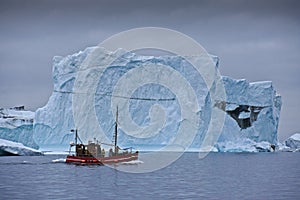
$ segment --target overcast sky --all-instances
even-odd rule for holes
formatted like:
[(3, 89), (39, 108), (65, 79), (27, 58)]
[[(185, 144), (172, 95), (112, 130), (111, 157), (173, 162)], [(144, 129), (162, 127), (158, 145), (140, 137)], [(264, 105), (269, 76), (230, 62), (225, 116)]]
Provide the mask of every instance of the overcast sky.
[(108, 1), (68, 0), (53, 1), (32, 0), (28, 1), (0, 0), (0, 107), (12, 107), (18, 105), (24, 105), (29, 109), (34, 110), (45, 105), (52, 92), (52, 58), (56, 55), (68, 55), (84, 49), (89, 46), (95, 46), (108, 37), (119, 32), (138, 27), (153, 26), (169, 28), (179, 31), (195, 39), (210, 53), (220, 57), (220, 70), (222, 74), (236, 79), (245, 78), (250, 82), (264, 80), (272, 80), (276, 89), (282, 95), (283, 103), (279, 128), (279, 136), (280, 142), (295, 132), (300, 132), (299, 114), (300, 84), (300, 5), (297, 0), (293, 1), (286, 0), (278, 1), (235, 1), (231, 0), (221, 1), (186, 1), (139, 0), (133, 1)]

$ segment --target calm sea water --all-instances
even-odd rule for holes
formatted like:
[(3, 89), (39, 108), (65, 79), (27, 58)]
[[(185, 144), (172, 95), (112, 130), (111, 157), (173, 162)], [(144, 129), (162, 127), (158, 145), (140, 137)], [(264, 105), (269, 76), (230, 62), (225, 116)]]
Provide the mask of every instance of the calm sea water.
[(0, 199), (273, 199), (300, 199), (300, 153), (211, 153), (205, 158), (200, 160), (197, 153), (185, 153), (182, 157), (171, 165), (163, 169), (151, 173), (137, 174), (125, 173), (109, 167), (103, 166), (78, 166), (52, 161), (56, 159), (63, 158), (63, 156), (15, 157), (0, 157)]

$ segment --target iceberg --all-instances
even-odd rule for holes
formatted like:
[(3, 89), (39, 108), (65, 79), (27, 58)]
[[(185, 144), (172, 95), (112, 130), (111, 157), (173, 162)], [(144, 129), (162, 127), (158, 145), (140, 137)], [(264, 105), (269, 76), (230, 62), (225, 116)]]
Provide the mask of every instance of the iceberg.
[(0, 139), (0, 156), (6, 156), (11, 155), (18, 156), (16, 155), (25, 156), (38, 156), (43, 155), (42, 152), (39, 151), (35, 149), (28, 147), (24, 146), (22, 143), (18, 143), (2, 139)]
[[(158, 146), (165, 145), (172, 141), (176, 140), (176, 134), (182, 122), (180, 104), (177, 93), (171, 90), (182, 87), (179, 82), (174, 82), (172, 88), (157, 84), (158, 81), (163, 82), (162, 77), (170, 77), (178, 72), (194, 91), (199, 105), (196, 112), (201, 122), (190, 148), (199, 149), (203, 141), (211, 119), (211, 107), (217, 108), (225, 113), (225, 121), (220, 136), (213, 147), (207, 149), (222, 152), (236, 152), (247, 151), (251, 152), (266, 151), (272, 151), (277, 142), (277, 134), (281, 105), (281, 96), (277, 94), (271, 81), (248, 83), (245, 79), (237, 80), (227, 77), (222, 77), (223, 82), (226, 93), (226, 100), (222, 99), (218, 102), (211, 102), (210, 96), (214, 91), (214, 87), (208, 88), (204, 80), (196, 72), (192, 65), (180, 56), (142, 56), (119, 49), (114, 52), (98, 47), (90, 47), (82, 51), (65, 57), (57, 56), (53, 58), (53, 72), (54, 90), (47, 104), (36, 111), (33, 127), (33, 139), (39, 146), (54, 145), (67, 145), (75, 136), (68, 131), (74, 129), (79, 120), (83, 124), (88, 124), (91, 120), (90, 113), (95, 113), (98, 124), (105, 136), (89, 135), (105, 142), (109, 142), (113, 139), (114, 110), (112, 106), (114, 91), (121, 82), (126, 89), (132, 88), (132, 84), (125, 81), (132, 78), (132, 72), (139, 72), (139, 78), (134, 79), (142, 82), (147, 80), (152, 68), (142, 67), (154, 65), (159, 67), (155, 68), (156, 72), (155, 82), (141, 85), (131, 92), (118, 97), (128, 100), (128, 111), (124, 108), (120, 108), (120, 113), (127, 113), (133, 122), (134, 127), (142, 131), (129, 135), (124, 124), (120, 126), (119, 142), (121, 146)], [(99, 53), (95, 66), (102, 67), (110, 61), (114, 61), (99, 74), (97, 67), (91, 68), (84, 66), (84, 62), (95, 50)], [(88, 89), (76, 90), (76, 86), (88, 86), (88, 80), (94, 80), (96, 76), (97, 83), (92, 90)], [(97, 132), (95, 127), (91, 126), (85, 129), (79, 129), (81, 134)], [(200, 56), (190, 56), (196, 62), (205, 64), (207, 61)], [(216, 69), (219, 67), (219, 59), (215, 56), (211, 56)], [(93, 105), (83, 108), (88, 98), (92, 99)], [(79, 102), (75, 95), (83, 95)], [(94, 93), (92, 97), (86, 96), (88, 92)], [(79, 72), (84, 79), (78, 80)], [(138, 133), (143, 133), (143, 137), (137, 137)], [(164, 66), (170, 66), (168, 70), (163, 69)], [(79, 103), (74, 106), (74, 99)], [(76, 110), (80, 110), (79, 115), (76, 115)], [(170, 71), (176, 71), (173, 75)], [(94, 139), (90, 137), (85, 139)]]
[(291, 150), (296, 151), (300, 151), (300, 133), (296, 133), (294, 134), (288, 138), (285, 142), (285, 145), (291, 149)]
[[(21, 143), (29, 147), (46, 149), (50, 147), (66, 146), (75, 138), (70, 130), (75, 128), (79, 129), (80, 137), (86, 141), (95, 138), (102, 142), (109, 143), (113, 140), (113, 125), (115, 121), (115, 106), (122, 100), (127, 102), (119, 107), (120, 128), (118, 137), (120, 146), (134, 146), (140, 149), (147, 148), (161, 147), (173, 142), (186, 145), (193, 150), (221, 152), (249, 152), (272, 151), (276, 148), (281, 148), (277, 140), (277, 134), (281, 105), (281, 97), (276, 91), (271, 81), (265, 81), (250, 83), (243, 79), (238, 80), (223, 76), (222, 82), (227, 98), (211, 98), (218, 90), (218, 81), (209, 86), (204, 78), (207, 74), (200, 75), (190, 62), (205, 65), (209, 62), (206, 58), (200, 55), (189, 56), (187, 60), (180, 56), (143, 56), (120, 49), (112, 52), (100, 47), (89, 47), (82, 51), (65, 57), (57, 56), (53, 58), (53, 74), (54, 89), (46, 105), (35, 112), (25, 111), (23, 106), (8, 109), (0, 108), (0, 138)], [(203, 146), (213, 116), (212, 109), (215, 109), (224, 114), (224, 124), (212, 146)], [(192, 130), (187, 129), (184, 137), (178, 138), (178, 132), (183, 124), (190, 127), (196, 127), (196, 134), (192, 134)], [(287, 146), (299, 148), (297, 141), (294, 137), (285, 142)], [(215, 69), (219, 69), (219, 60), (217, 56), (209, 55)], [(86, 62), (96, 51), (98, 56), (90, 60), (90, 66), (86, 66)], [(192, 117), (186, 115), (186, 108), (191, 108)], [(195, 119), (196, 124), (186, 119)], [(187, 98), (182, 102), (181, 97)]]

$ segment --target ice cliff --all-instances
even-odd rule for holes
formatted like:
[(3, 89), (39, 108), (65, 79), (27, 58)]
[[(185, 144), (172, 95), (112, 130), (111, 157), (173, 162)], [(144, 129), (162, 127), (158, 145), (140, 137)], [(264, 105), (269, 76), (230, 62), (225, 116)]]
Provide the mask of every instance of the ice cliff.
[[(201, 77), (195, 75), (195, 70), (189, 62), (178, 56), (164, 56), (158, 57), (137, 55), (119, 50), (112, 52), (94, 46), (69, 56), (64, 57), (56, 56), (53, 60), (53, 72), (54, 90), (47, 104), (36, 111), (33, 132), (33, 137), (36, 143), (42, 146), (52, 144), (68, 144), (74, 137), (68, 130), (75, 128), (73, 113), (74, 105), (72, 106), (74, 92), (74, 86), (78, 71), (84, 61), (96, 49), (100, 54), (100, 63), (110, 58), (117, 58), (101, 75), (97, 84), (94, 101), (95, 105), (88, 108), (82, 116), (88, 116), (92, 111), (96, 112), (98, 122), (107, 137), (112, 139), (113, 135), (114, 114), (111, 107), (111, 100), (114, 88), (120, 79), (131, 70), (136, 70), (140, 67), (147, 64), (166, 65), (180, 73), (189, 83), (197, 95), (198, 102), (201, 106), (199, 114), (201, 125), (190, 148), (199, 148), (206, 132), (211, 117), (210, 108), (214, 106), (226, 113), (225, 122), (222, 132), (213, 150), (222, 152), (227, 151), (272, 151), (271, 144), (277, 145), (277, 133), (281, 104), (281, 98), (276, 92), (271, 81), (249, 83), (245, 80), (235, 80), (228, 77), (222, 77), (227, 96), (226, 100), (217, 102), (210, 102), (210, 92)], [(156, 112), (161, 114), (161, 119), (165, 119), (162, 128), (158, 133), (150, 137), (138, 138), (125, 134), (121, 128), (119, 137), (120, 145), (125, 146), (140, 146), (155, 145), (160, 146), (175, 138), (180, 124), (180, 106), (175, 94), (170, 89), (158, 84), (153, 83), (143, 85), (127, 96), (121, 98), (129, 98), (129, 113), (133, 121), (139, 126), (143, 127), (151, 124), (151, 115)], [(86, 68), (80, 69), (81, 73), (85, 73), (85, 78), (89, 79), (94, 74)], [(200, 63), (206, 61), (194, 55), (193, 59)], [(218, 57), (212, 56), (216, 68), (218, 68)], [(145, 70), (140, 72), (140, 77), (145, 79), (147, 74)], [(164, 112), (160, 112), (156, 105), (163, 107)], [(82, 117), (82, 122), (88, 122), (88, 117)], [(160, 117), (156, 122), (160, 127)], [(174, 82), (175, 87), (179, 83)], [(124, 112), (121, 107), (120, 113)]]

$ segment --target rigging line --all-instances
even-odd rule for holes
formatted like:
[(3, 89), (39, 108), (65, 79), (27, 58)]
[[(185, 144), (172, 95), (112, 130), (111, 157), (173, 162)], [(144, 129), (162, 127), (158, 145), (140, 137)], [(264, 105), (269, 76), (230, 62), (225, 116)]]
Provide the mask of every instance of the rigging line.
[(110, 146), (115, 146), (113, 144), (103, 143), (101, 142), (99, 143), (105, 145)]
[[(108, 131), (108, 133), (111, 133), (111, 131), (115, 124), (113, 123), (110, 127)], [(111, 142), (113, 143), (112, 139)]]
[[(129, 99), (135, 100), (150, 101), (173, 101), (177, 99), (175, 98), (164, 98), (166, 99), (160, 98), (143, 98), (133, 97), (129, 97), (123, 96), (113, 95), (110, 93), (95, 93), (95, 95), (104, 96), (114, 97), (118, 98)], [(91, 94), (89, 93), (81, 92), (77, 92), (63, 91), (54, 90), (54, 92), (60, 93), (73, 94)]]

